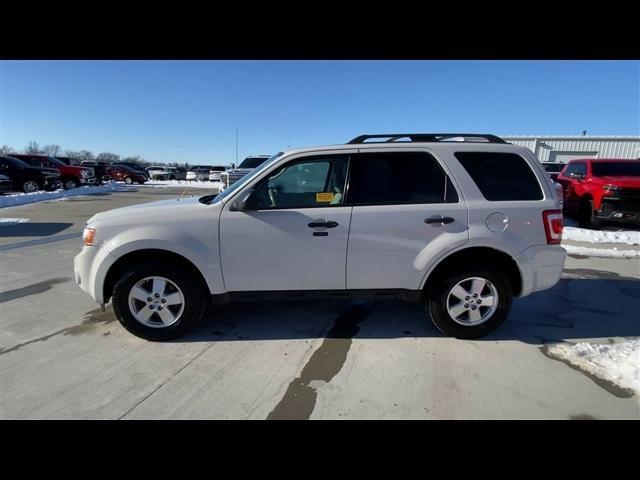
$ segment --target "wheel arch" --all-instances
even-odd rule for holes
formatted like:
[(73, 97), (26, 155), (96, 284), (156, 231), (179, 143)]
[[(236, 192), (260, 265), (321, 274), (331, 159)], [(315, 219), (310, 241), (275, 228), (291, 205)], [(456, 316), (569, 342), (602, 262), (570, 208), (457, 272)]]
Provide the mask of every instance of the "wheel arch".
[(491, 247), (479, 246), (474, 246), (455, 251), (439, 261), (427, 276), (422, 290), (424, 294), (429, 291), (434, 283), (438, 281), (448, 272), (463, 266), (472, 264), (479, 265), (488, 265), (492, 268), (497, 268), (505, 274), (513, 290), (513, 295), (517, 297), (522, 292), (523, 286), (523, 281), (522, 274), (518, 265), (511, 255)]
[(173, 264), (182, 266), (192, 272), (195, 279), (209, 295), (211, 292), (203, 274), (194, 263), (185, 257), (177, 253), (171, 251), (160, 249), (142, 249), (130, 252), (120, 257), (112, 264), (107, 272), (103, 286), (103, 299), (104, 303), (108, 302), (112, 295), (113, 289), (116, 283), (123, 273), (133, 265), (137, 263), (148, 261), (158, 261), (169, 262)]

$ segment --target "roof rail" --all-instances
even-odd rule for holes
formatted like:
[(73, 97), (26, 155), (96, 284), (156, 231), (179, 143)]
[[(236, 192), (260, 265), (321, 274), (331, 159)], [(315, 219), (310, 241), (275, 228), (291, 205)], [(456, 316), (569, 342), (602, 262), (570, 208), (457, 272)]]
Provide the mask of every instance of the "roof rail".
[[(400, 139), (409, 138), (411, 142), (435, 142), (444, 141), (455, 138), (463, 138), (466, 143), (466, 138), (475, 139), (484, 139), (484, 143), (499, 143), (504, 144), (509, 143), (497, 136), (489, 134), (453, 133), (404, 133), (402, 134), (376, 134), (370, 135), (366, 134), (356, 137), (346, 144), (380, 143), (386, 143), (395, 142)], [(366, 142), (367, 139), (388, 139), (380, 142)]]

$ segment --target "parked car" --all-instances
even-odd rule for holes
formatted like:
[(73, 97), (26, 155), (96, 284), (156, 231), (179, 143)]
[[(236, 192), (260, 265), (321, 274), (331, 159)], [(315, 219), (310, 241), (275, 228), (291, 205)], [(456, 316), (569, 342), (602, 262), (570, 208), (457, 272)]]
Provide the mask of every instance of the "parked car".
[(112, 164), (114, 165), (112, 166), (125, 166), (133, 170), (134, 171), (143, 175), (148, 179), (149, 179), (149, 175), (147, 171), (141, 166), (138, 164), (134, 162), (116, 162)]
[(237, 168), (233, 168), (221, 173), (221, 180), (226, 186), (230, 186), (258, 167), (271, 157), (268, 155), (253, 155), (245, 158)]
[(96, 185), (100, 185), (106, 181), (110, 181), (112, 178), (109, 173), (109, 169), (110, 165), (108, 162), (98, 161), (82, 161), (81, 166), (92, 168), (94, 171), (96, 179)]
[(13, 184), (11, 180), (12, 179), (7, 176), (2, 174), (0, 174), (0, 194), (3, 194), (9, 192), (13, 190)]
[[(125, 328), (136, 335), (153, 341), (179, 337), (199, 322), (207, 305), (245, 299), (303, 298), (370, 298), (394, 296), (424, 302), (432, 320), (444, 334), (473, 339), (495, 330), (507, 317), (513, 299), (555, 286), (563, 269), (566, 251), (560, 246), (563, 216), (542, 165), (528, 149), (507, 143), (493, 135), (472, 135), (483, 141), (446, 142), (446, 134), (396, 134), (392, 135), (362, 135), (343, 145), (293, 150), (277, 154), (218, 195), (160, 201), (99, 213), (90, 218), (83, 233), (83, 248), (74, 260), (75, 281), (102, 306), (111, 300), (115, 314)], [(394, 142), (406, 136), (410, 141)]]
[(107, 171), (113, 180), (118, 181), (123, 181), (128, 184), (138, 183), (143, 184), (147, 181), (147, 177), (144, 174), (137, 172), (126, 166), (122, 165), (116, 166), (114, 165), (110, 167), (109, 166)]
[(161, 167), (154, 166), (146, 168), (150, 179), (161, 180), (186, 180), (186, 169), (178, 167)]
[(54, 157), (43, 155), (19, 154), (11, 154), (10, 156), (19, 159), (33, 167), (56, 168), (60, 173), (60, 179), (65, 189), (69, 189), (85, 185), (92, 185), (96, 183), (95, 173), (93, 169), (89, 167), (67, 165), (61, 161)]
[(60, 173), (57, 169), (51, 168), (32, 167), (21, 160), (11, 156), (0, 156), (0, 172), (11, 180), (13, 190), (28, 193), (32, 193), (41, 190), (54, 190), (62, 187), (62, 183), (60, 177)]
[(221, 176), (222, 172), (225, 172), (228, 168), (224, 166), (212, 166), (209, 175), (209, 181), (214, 182), (220, 182), (222, 181)]
[(542, 162), (542, 164), (549, 176), (552, 180), (556, 181), (559, 174), (565, 166), (565, 163), (555, 162)]
[(563, 186), (564, 194), (564, 205), (567, 212), (578, 216), (581, 226), (596, 228), (600, 226), (603, 221), (632, 224), (640, 224), (640, 161), (624, 159), (578, 159), (569, 161), (558, 177), (558, 182)]
[(212, 166), (194, 166), (187, 170), (186, 176), (186, 180), (193, 181), (208, 181), (210, 173)]

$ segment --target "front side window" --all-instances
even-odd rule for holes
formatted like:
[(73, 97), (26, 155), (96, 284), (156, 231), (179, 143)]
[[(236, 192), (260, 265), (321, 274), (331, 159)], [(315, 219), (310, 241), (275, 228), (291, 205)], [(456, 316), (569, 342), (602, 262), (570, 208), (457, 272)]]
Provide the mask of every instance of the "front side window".
[(473, 180), (484, 197), (490, 201), (516, 201), (539, 200), (543, 199), (543, 194), (539, 183), (533, 171), (524, 158), (514, 153), (494, 152), (455, 152), (455, 156), (459, 161)]
[(343, 195), (348, 164), (348, 156), (323, 156), (294, 161), (283, 166), (263, 180), (255, 187), (253, 195), (257, 203), (257, 209), (281, 209), (310, 208), (339, 206), (343, 204)]
[(388, 205), (411, 204), (458, 203), (458, 196), (451, 182), (434, 157), (425, 152), (377, 152), (375, 153), (361, 153), (353, 156), (349, 185), (349, 203), (355, 205)]

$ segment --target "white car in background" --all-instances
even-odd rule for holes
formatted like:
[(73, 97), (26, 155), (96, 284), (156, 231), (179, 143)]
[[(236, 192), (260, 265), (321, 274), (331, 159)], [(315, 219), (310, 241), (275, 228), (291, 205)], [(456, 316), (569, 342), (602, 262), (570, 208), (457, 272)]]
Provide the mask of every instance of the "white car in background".
[(209, 175), (209, 181), (214, 182), (220, 182), (222, 181), (221, 177), (221, 173), (226, 171), (228, 167), (222, 166), (212, 166)]
[(187, 170), (186, 176), (186, 180), (191, 181), (208, 181), (210, 173), (211, 167), (209, 166), (194, 166)]

